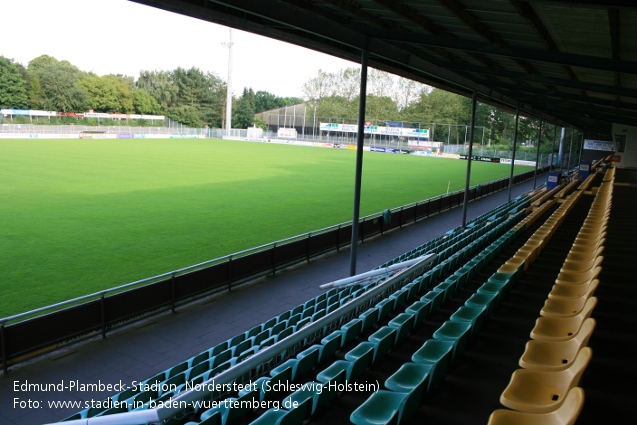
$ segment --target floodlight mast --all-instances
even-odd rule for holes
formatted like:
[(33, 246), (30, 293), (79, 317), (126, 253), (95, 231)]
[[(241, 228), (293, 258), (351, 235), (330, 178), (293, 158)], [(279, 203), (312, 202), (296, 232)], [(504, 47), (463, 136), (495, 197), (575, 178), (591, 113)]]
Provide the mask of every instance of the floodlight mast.
[(226, 43), (222, 43), (226, 48), (227, 46), (229, 52), (228, 61), (228, 71), (227, 86), (226, 109), (226, 121), (225, 126), (226, 132), (226, 136), (230, 136), (230, 131), (232, 127), (231, 123), (232, 119), (232, 70), (233, 62), (232, 49), (233, 45), (232, 36), (232, 28), (229, 31), (229, 41)]

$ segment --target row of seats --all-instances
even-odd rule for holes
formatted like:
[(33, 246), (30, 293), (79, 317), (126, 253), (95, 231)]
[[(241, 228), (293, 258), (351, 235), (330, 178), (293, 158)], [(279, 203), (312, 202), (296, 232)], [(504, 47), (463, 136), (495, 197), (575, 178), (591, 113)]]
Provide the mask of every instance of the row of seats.
[[(317, 381), (325, 386), (332, 382), (356, 379), (368, 367), (375, 363), (416, 327), (425, 321), (429, 314), (437, 310), (444, 301), (456, 290), (467, 283), (467, 276), (488, 263), (485, 257), (493, 258), (515, 236), (515, 232), (509, 232), (492, 245), (492, 249), (485, 249), (474, 263), (465, 265), (390, 320), (387, 325), (381, 327), (362, 342), (345, 354), (343, 360), (337, 360), (317, 375)], [(436, 281), (437, 272), (446, 265), (442, 263), (436, 267), (360, 315), (360, 319), (354, 319), (340, 331), (355, 329), (354, 334), (363, 332), (376, 322), (381, 320), (392, 312), (407, 299), (427, 288), (430, 283)], [(431, 365), (423, 363), (417, 366), (407, 365), (394, 375), (387, 383), (388, 387), (402, 388), (406, 380), (413, 379), (413, 369), (431, 369)], [(484, 310), (484, 308), (467, 307), (464, 312), (460, 312), (450, 323), (440, 329), (435, 338), (446, 339), (452, 334), (456, 321), (462, 322), (461, 328), (467, 328), (466, 312), (472, 310)], [(313, 401), (310, 415), (321, 403), (321, 395), (313, 390), (304, 389), (291, 394), (287, 400), (305, 403), (310, 397)], [(293, 414), (267, 412), (252, 424), (270, 423), (270, 418), (279, 415), (286, 418)], [(433, 382), (444, 374), (446, 363), (438, 368)], [(412, 406), (418, 399), (418, 395), (422, 395), (419, 388), (408, 405)], [(310, 382), (305, 385), (311, 389), (317, 386), (317, 382)], [(462, 251), (470, 252), (471, 247), (466, 247), (457, 255), (462, 255)], [(447, 347), (455, 346), (453, 342), (444, 342)], [(432, 348), (438, 344), (437, 340), (427, 346)], [(347, 341), (352, 341), (356, 335), (350, 335)], [(499, 232), (497, 228), (490, 231)], [(456, 352), (462, 352), (461, 347)]]
[[(327, 382), (331, 379), (339, 380), (340, 378), (351, 379), (364, 371), (367, 366), (374, 363), (382, 353), (388, 351), (389, 341), (395, 343), (407, 335), (409, 329), (421, 322), (418, 318), (419, 312), (422, 317), (426, 317), (426, 310), (435, 304), (430, 297), (435, 293), (440, 294), (435, 298), (442, 300), (446, 294), (451, 294), (452, 290), (444, 290), (453, 287), (453, 282), (446, 281), (442, 287), (438, 287), (427, 294), (426, 302), (422, 300), (416, 302), (407, 308), (404, 313), (400, 313), (365, 342), (361, 343), (345, 354), (345, 359), (338, 361), (319, 374), (317, 381)], [(487, 303), (481, 307), (466, 305), (453, 315), (455, 320), (463, 319), (473, 325), (471, 329), (477, 329), (483, 318), (482, 312), (491, 311), (491, 304)], [(291, 411), (268, 411), (253, 423), (285, 423), (295, 414)], [(295, 398), (302, 398), (306, 397), (304, 402), (310, 404), (309, 411), (313, 412), (321, 403), (319, 393), (305, 389), (293, 394)], [(340, 338), (346, 338), (351, 341), (346, 335), (357, 334), (349, 331), (354, 328), (364, 329), (370, 321), (367, 316), (361, 315), (360, 319), (352, 321), (342, 328)], [(395, 377), (394, 381), (400, 382), (408, 377), (420, 376), (413, 371), (424, 368), (408, 365)], [(380, 305), (371, 316), (377, 318), (381, 311), (386, 311), (385, 304), (394, 306), (394, 302), (387, 301)], [(445, 333), (453, 335), (452, 328), (456, 325), (447, 325), (446, 329), (440, 329), (439, 337)], [(520, 266), (512, 275), (511, 281), (515, 281), (522, 269)], [(289, 360), (291, 365), (300, 364), (301, 358)], [(488, 284), (493, 285), (495, 280), (503, 277), (494, 275)], [(393, 294), (392, 298), (396, 298), (403, 295)], [(285, 366), (274, 373), (280, 373)], [(403, 261), (407, 257), (402, 257), (399, 261)], [(486, 288), (481, 288), (482, 292), (486, 292)], [(476, 257), (477, 263), (481, 260)], [(497, 300), (498, 296), (491, 299)], [(458, 346), (464, 346), (461, 342)], [(406, 292), (402, 289), (401, 294)], [(410, 285), (417, 283), (413, 281)]]
[[(564, 200), (559, 207), (540, 227), (518, 251), (509, 262), (509, 267), (517, 267), (520, 263), (525, 263), (525, 271), (533, 263), (543, 250), (557, 230), (566, 218), (576, 203), (582, 195), (583, 191), (575, 191)], [(555, 201), (554, 199), (545, 203), (553, 207)], [(549, 207), (540, 206), (539, 211)]]
[(402, 255), (383, 264), (377, 268), (383, 268), (395, 263), (410, 260), (429, 253), (436, 253), (440, 254), (444, 249), (453, 248), (453, 245), (464, 240), (470, 242), (472, 237), (475, 238), (480, 236), (491, 228), (500, 224), (507, 219), (510, 212), (517, 213), (519, 208), (524, 208), (529, 205), (529, 198), (525, 195), (521, 195), (510, 203), (504, 204), (474, 219), (467, 224), (466, 228), (458, 227), (449, 231), (444, 234), (403, 254)]
[[(375, 392), (350, 415), (350, 422), (359, 425), (384, 424), (398, 424), (417, 410), (424, 395), (443, 378), (449, 366), (458, 360), (469, 340), (475, 336), (486, 319), (492, 315), (495, 307), (500, 298), (490, 285), (502, 283), (502, 275), (494, 275), (483, 285), (433, 333), (433, 337), (425, 342), (411, 357), (411, 362), (404, 363), (397, 371), (385, 380), (383, 389)], [(515, 232), (509, 231), (464, 266), (457, 270), (453, 276), (467, 276), (467, 268), (483, 268), (514, 239)], [(420, 300), (431, 299), (431, 294), (437, 294), (436, 298), (443, 302), (449, 299), (470, 280), (451, 277), (437, 285)], [(519, 278), (521, 268), (511, 273), (507, 281), (513, 282)]]
[[(508, 231), (505, 235), (477, 255), (473, 259), (404, 310), (375, 332), (369, 338), (345, 354), (344, 360), (338, 360), (317, 375), (317, 381), (325, 385), (330, 382), (338, 381), (341, 376), (346, 380), (354, 379), (386, 353), (415, 327), (420, 325), (431, 312), (435, 310), (457, 290), (466, 284), (474, 274), (487, 264), (518, 235), (520, 231)], [(418, 406), (425, 380), (432, 385), (444, 375), (447, 365), (461, 353), (469, 336), (479, 329), (484, 314), (492, 312), (488, 305), (477, 304), (482, 302), (479, 297), (474, 297), (437, 331), (422, 353), (413, 354), (423, 362), (419, 364), (406, 364), (386, 382), (386, 388), (403, 389), (406, 382), (416, 380), (419, 384), (410, 394), (409, 401), (403, 400), (390, 392), (376, 393), (384, 399), (372, 401), (371, 406), (385, 405), (388, 398), (407, 406), (403, 409), (394, 410), (394, 415)], [(428, 272), (368, 310), (342, 328), (343, 338), (354, 328), (353, 335), (366, 330), (375, 322), (385, 317), (406, 299), (410, 299), (413, 295), (433, 282), (449, 268), (455, 267), (457, 259), (461, 261), (474, 252), (474, 246), (490, 235), (483, 235), (476, 241), (465, 235), (466, 242), (474, 240)], [(293, 400), (299, 403), (306, 403), (308, 399), (313, 399), (309, 415), (320, 405), (321, 394), (311, 389), (317, 387), (317, 382), (305, 383), (310, 390), (303, 389), (291, 394), (287, 400)], [(268, 411), (252, 424), (285, 423), (295, 413)], [(426, 361), (433, 356), (429, 351), (442, 347), (446, 347), (445, 359), (449, 362), (442, 361), (428, 380), (424, 369), (431, 371), (433, 366)], [(491, 213), (490, 220), (510, 219), (511, 223), (501, 223), (489, 232), (500, 234), (521, 217), (496, 216)], [(443, 258), (450, 247), (439, 246)], [(354, 336), (349, 336), (348, 341), (353, 340)], [(456, 335), (460, 329), (461, 336)], [(401, 261), (408, 259), (402, 256)]]
[[(608, 181), (603, 182), (584, 222), (549, 294), (519, 362), (521, 369), (515, 371), (500, 398), (502, 404), (512, 410), (500, 409), (493, 412), (489, 421), (490, 425), (521, 423), (532, 425), (553, 425), (574, 424), (581, 411), (584, 400), (584, 390), (578, 387), (580, 379), (592, 357), (592, 351), (587, 345), (597, 322), (590, 316), (597, 302), (593, 295), (599, 283), (597, 277), (601, 269), (604, 236), (610, 212), (612, 193), (612, 171)], [(586, 187), (579, 187), (582, 192)]]
[[(367, 288), (357, 290), (351, 286), (338, 291), (334, 289), (278, 316), (201, 353), (143, 382), (146, 387), (156, 384), (157, 390), (141, 392), (135, 387), (111, 397), (111, 400), (119, 402), (127, 400), (131, 410), (147, 407), (136, 407), (152, 399), (154, 402), (167, 400), (182, 390), (186, 383), (195, 384), (203, 382), (255, 353), (261, 348), (275, 343), (311, 321), (315, 321), (346, 302), (349, 297), (355, 297)], [(486, 225), (482, 227), (476, 226), (468, 232), (458, 232), (452, 237), (445, 236), (437, 239), (431, 244), (409, 253), (413, 257), (428, 247), (440, 252), (440, 264), (433, 269), (431, 277), (436, 277), (455, 265), (462, 255), (453, 255), (454, 251), (467, 244), (475, 242), (475, 237), (481, 236), (491, 228), (500, 226), (508, 218), (506, 212), (517, 206), (529, 201), (523, 197), (518, 197), (515, 202), (501, 207), (480, 218)], [(99, 416), (127, 411), (125, 407), (120, 406), (112, 409), (87, 409), (66, 419), (67, 420)], [(407, 290), (411, 294), (415, 286), (414, 282), (394, 297), (401, 297)], [(473, 243), (471, 249), (461, 250), (463, 258), (479, 246)], [(443, 261), (444, 256), (452, 258)], [(498, 218), (495, 223), (487, 220), (494, 220)], [(379, 311), (384, 316), (382, 307)], [(386, 299), (381, 306), (387, 303)]]
[[(131, 387), (104, 400), (99, 406), (108, 406), (117, 401), (118, 406), (113, 408), (101, 407), (88, 408), (65, 419), (64, 421), (100, 416), (145, 408), (143, 404), (151, 399), (155, 402), (165, 401), (180, 392), (187, 383), (194, 385), (201, 383), (247, 358), (261, 349), (271, 345), (293, 333), (310, 322), (317, 320), (347, 301), (348, 297), (353, 296), (356, 288), (348, 288), (332, 289), (302, 304), (227, 340), (207, 350), (152, 377), (142, 381), (142, 385)], [(157, 388), (145, 391), (140, 388)], [(122, 405), (127, 401), (128, 409)]]
[[(477, 261), (470, 265), (462, 267), (455, 273), (395, 316), (388, 323), (369, 336), (368, 340), (360, 343), (344, 355), (344, 359), (335, 361), (324, 370), (318, 373), (316, 381), (305, 383), (304, 387), (285, 398), (290, 406), (294, 402), (305, 407), (300, 408), (305, 414), (300, 414), (294, 409), (287, 411), (268, 411), (253, 422), (254, 424), (269, 423), (298, 423), (299, 416), (307, 418), (334, 395), (324, 394), (324, 388), (331, 382), (340, 383), (354, 379), (386, 353), (415, 327), (422, 323), (431, 312), (437, 310), (448, 295), (466, 283), (468, 274), (487, 264), (486, 257), (492, 258), (505, 246), (503, 242), (510, 242), (517, 233), (509, 232), (494, 244), (493, 249), (488, 249), (483, 252)], [(502, 223), (461, 250), (426, 273), (408, 284), (346, 324), (340, 329), (322, 340), (320, 345), (308, 348), (313, 353), (321, 353), (318, 360), (315, 354), (300, 355), (295, 359), (291, 359), (271, 371), (269, 377), (260, 378), (257, 382), (279, 382), (282, 375), (293, 380), (299, 376), (294, 369), (300, 367), (306, 372), (309, 363), (322, 363), (327, 345), (337, 341), (336, 347), (343, 347), (350, 343), (376, 323), (384, 319), (417, 294), (425, 289), (440, 276), (444, 274), (444, 269), (455, 264), (454, 259), (463, 259), (473, 253), (472, 249), (506, 230), (506, 224), (510, 227), (510, 223)], [(262, 385), (259, 397), (263, 399), (268, 398), (267, 390)], [(202, 421), (210, 419), (211, 412), (204, 412), (201, 416)], [(510, 218), (512, 224), (518, 218)], [(326, 352), (334, 353), (334, 347)], [(227, 424), (223, 417), (221, 423)], [(440, 335), (445, 333), (444, 328)]]
[[(427, 341), (412, 357), (412, 363), (406, 363), (384, 383), (386, 390), (376, 391), (349, 417), (352, 422), (359, 425), (387, 423), (397, 423), (417, 409), (424, 394), (443, 377), (448, 365), (456, 360), (466, 345), (469, 338), (474, 336), (485, 319), (493, 314), (494, 308), (502, 299), (505, 294), (519, 278), (524, 268), (524, 262), (520, 262), (512, 269), (502, 268), (488, 279), (450, 318), (435, 332), (432, 339)], [(467, 266), (480, 264), (483, 256), (490, 255), (488, 251), (495, 251), (502, 247), (498, 245), (509, 242), (512, 235), (524, 230), (524, 225), (516, 231), (510, 232), (470, 261)], [(446, 292), (445, 300), (458, 288), (449, 282), (443, 282), (435, 288)], [(538, 212), (543, 213), (547, 209), (543, 209)]]

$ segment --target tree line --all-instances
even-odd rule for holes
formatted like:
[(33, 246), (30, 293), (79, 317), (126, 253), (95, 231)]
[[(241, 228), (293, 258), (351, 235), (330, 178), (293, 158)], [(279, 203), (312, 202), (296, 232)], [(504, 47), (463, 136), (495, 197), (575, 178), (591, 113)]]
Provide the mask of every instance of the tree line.
[[(84, 72), (69, 62), (45, 55), (32, 59), (26, 66), (0, 55), (0, 108), (44, 110), (60, 112), (84, 112), (91, 109), (95, 112), (164, 115), (186, 126), (200, 128), (207, 127), (220, 128), (225, 121), (226, 83), (214, 73), (204, 72), (195, 67), (188, 69), (179, 67), (171, 71), (143, 70), (137, 78), (121, 75), (99, 76), (91, 72)], [(303, 102), (301, 98), (283, 98), (267, 92), (245, 89), (240, 97), (233, 101), (233, 117), (232, 124), (234, 128), (246, 128), (254, 124), (254, 114), (270, 109)]]
[[(99, 76), (93, 73), (82, 71), (68, 61), (60, 61), (48, 55), (42, 55), (32, 60), (25, 66), (0, 55), (0, 107), (75, 112), (89, 111), (115, 113), (162, 114), (190, 127), (222, 128), (225, 123), (226, 82), (214, 73), (204, 72), (194, 67), (189, 69), (179, 67), (171, 71), (143, 70), (136, 79), (130, 76), (112, 75)], [(470, 99), (407, 79), (369, 68), (367, 85), (366, 121), (382, 124), (388, 121), (429, 124), (434, 122), (432, 140), (453, 143), (464, 143), (466, 136), (464, 126), (470, 123)], [(310, 123), (314, 118), (336, 122), (356, 122), (360, 85), (360, 69), (353, 67), (330, 73), (320, 70), (302, 86), (303, 97), (280, 97), (266, 91), (255, 91), (251, 88), (244, 88), (240, 96), (233, 100), (232, 128), (245, 128), (255, 125), (266, 128), (264, 121), (254, 118), (257, 113), (305, 102)], [(490, 105), (478, 103), (476, 114), (476, 126), (484, 127), (484, 144), (508, 147), (512, 144), (514, 129), (514, 115)], [(535, 145), (540, 122), (536, 119), (520, 117), (517, 140), (524, 145)], [(543, 152), (550, 148), (554, 133), (553, 125), (544, 125), (542, 131)], [(482, 141), (482, 130), (478, 134)]]
[[(370, 68), (368, 74), (366, 108), (366, 121), (383, 125), (383, 121), (398, 122), (426, 125), (424, 128), (433, 128), (432, 140), (461, 144), (465, 142), (465, 127), (470, 124), (471, 104), (470, 98), (432, 87), (410, 80)], [(358, 113), (360, 78), (360, 68), (348, 68), (332, 73), (320, 70), (303, 87), (304, 99), (311, 110), (308, 114), (316, 114), (317, 120), (337, 122), (355, 123)], [(476, 108), (475, 125), (484, 128), (484, 144), (509, 149), (513, 142), (516, 115), (487, 104), (478, 103)], [(522, 146), (536, 147), (540, 124), (538, 119), (520, 116), (518, 124), (517, 140)], [(546, 153), (551, 150), (555, 130), (555, 126), (545, 123), (542, 127), (541, 152)], [(474, 141), (482, 140), (482, 130), (476, 134)], [(566, 140), (570, 140), (572, 129), (567, 129)], [(579, 149), (579, 134), (576, 146)]]

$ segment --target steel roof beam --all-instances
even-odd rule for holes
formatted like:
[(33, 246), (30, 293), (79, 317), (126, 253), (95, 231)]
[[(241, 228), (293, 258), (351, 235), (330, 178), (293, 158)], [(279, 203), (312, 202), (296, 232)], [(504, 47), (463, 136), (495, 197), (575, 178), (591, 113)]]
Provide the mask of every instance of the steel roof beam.
[(395, 41), (460, 50), (468, 52), (476, 52), (514, 58), (519, 58), (536, 61), (616, 72), (631, 74), (637, 74), (637, 62), (564, 52), (528, 48), (494, 43), (482, 42), (457, 38), (389, 31), (373, 34), (361, 28), (361, 32), (366, 32), (368, 36), (389, 41)]
[[(560, 50), (546, 27), (529, 3), (517, 0), (510, 0), (511, 3), (516, 10), (538, 34), (544, 42), (548, 49), (552, 51), (559, 52)], [(563, 69), (572, 80), (579, 80), (571, 67), (563, 65)]]
[[(503, 45), (507, 44), (499, 35), (495, 33), (486, 25), (477, 19), (474, 15), (467, 11), (464, 7), (454, 0), (437, 0), (440, 4), (452, 13), (470, 28), (490, 42)], [(519, 58), (512, 58), (515, 62), (529, 73), (538, 73), (537, 69), (526, 61)]]
[(514, 71), (491, 68), (468, 64), (460, 64), (452, 62), (437, 62), (438, 66), (448, 69), (459, 71), (478, 73), (484, 76), (491, 75), (508, 78), (522, 82), (532, 82), (580, 90), (612, 94), (620, 96), (637, 98), (637, 90), (608, 85), (571, 80), (544, 76), (542, 75), (530, 74)]

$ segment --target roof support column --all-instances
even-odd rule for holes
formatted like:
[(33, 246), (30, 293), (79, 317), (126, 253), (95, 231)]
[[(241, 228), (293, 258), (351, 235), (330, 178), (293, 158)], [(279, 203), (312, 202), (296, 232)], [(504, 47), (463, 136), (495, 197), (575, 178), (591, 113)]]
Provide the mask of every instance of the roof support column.
[(368, 59), (368, 51), (362, 50), (361, 67), (360, 91), (359, 102), (359, 111), (357, 131), (356, 166), (355, 177), (355, 185), (352, 228), (351, 250), (350, 257), (350, 276), (356, 275), (357, 246), (359, 230), (360, 206), (361, 191), (363, 156), (364, 142), (364, 130), (366, 102), (366, 94)]
[(561, 127), (561, 132), (559, 148), (558, 155), (559, 164), (560, 172), (563, 170), (563, 165), (564, 161), (563, 160), (564, 150), (564, 146), (566, 135), (566, 131), (565, 127)]
[(550, 166), (549, 171), (552, 171), (554, 163), (555, 163), (554, 155), (555, 151), (555, 143), (557, 135), (557, 124), (554, 124), (554, 135), (551, 152), (551, 162)]
[(569, 151), (569, 155), (567, 169), (568, 170), (570, 171), (571, 165), (570, 167), (571, 161), (572, 152), (573, 142), (574, 132), (574, 128), (571, 128), (571, 138)]
[(470, 183), (471, 169), (471, 165), (473, 150), (472, 151), (474, 135), (475, 127), (475, 114), (477, 99), (477, 95), (476, 91), (473, 91), (471, 99), (471, 113), (470, 118), (469, 139), (469, 147), (467, 157), (467, 166), (465, 187), (463, 203), (462, 224), (463, 229), (466, 225), (466, 221), (468, 202), (469, 189)]
[(511, 167), (509, 180), (508, 193), (508, 202), (512, 201), (511, 200), (514, 171), (515, 160), (517, 141), (518, 130), (519, 116), (519, 108), (516, 108), (516, 113), (514, 130), (513, 145), (511, 163)]
[(536, 156), (536, 164), (534, 172), (533, 190), (537, 187), (537, 174), (539, 163), (540, 147), (542, 135), (543, 118), (540, 118), (540, 122), (538, 132), (538, 138)]

